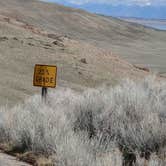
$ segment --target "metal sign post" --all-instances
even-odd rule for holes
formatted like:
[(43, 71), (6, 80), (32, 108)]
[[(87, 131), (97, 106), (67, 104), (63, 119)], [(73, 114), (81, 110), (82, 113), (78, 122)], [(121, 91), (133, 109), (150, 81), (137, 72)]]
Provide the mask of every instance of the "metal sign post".
[(45, 104), (47, 101), (47, 90), (48, 86), (50, 88), (54, 88), (56, 87), (56, 83), (57, 67), (55, 66), (47, 65), (43, 65), (37, 64), (35, 66), (34, 74), (33, 85), (36, 86), (42, 87), (41, 98), (42, 96), (42, 100)]
[(47, 101), (47, 88), (46, 87), (42, 87), (42, 95), (41, 93), (43, 103), (45, 103), (46, 105)]

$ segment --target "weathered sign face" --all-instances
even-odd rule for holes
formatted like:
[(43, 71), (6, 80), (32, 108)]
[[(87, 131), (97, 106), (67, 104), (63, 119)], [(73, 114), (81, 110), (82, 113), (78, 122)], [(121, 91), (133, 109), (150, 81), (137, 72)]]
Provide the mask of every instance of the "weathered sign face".
[(34, 75), (33, 84), (34, 86), (47, 87), (54, 88), (56, 87), (56, 83), (57, 67), (55, 66), (47, 65), (43, 65), (37, 64), (35, 66)]

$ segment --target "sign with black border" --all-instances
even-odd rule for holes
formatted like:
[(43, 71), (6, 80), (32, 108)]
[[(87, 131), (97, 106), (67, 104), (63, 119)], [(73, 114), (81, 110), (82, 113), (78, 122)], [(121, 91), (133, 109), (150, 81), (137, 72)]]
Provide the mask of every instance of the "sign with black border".
[(57, 69), (57, 66), (52, 65), (48, 65), (36, 64), (34, 70), (33, 84), (34, 86), (50, 88), (55, 88), (56, 86)]

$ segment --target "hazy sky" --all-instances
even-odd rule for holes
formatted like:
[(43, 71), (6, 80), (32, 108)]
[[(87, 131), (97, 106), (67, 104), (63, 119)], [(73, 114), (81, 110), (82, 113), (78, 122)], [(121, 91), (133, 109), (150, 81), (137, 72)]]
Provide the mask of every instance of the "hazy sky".
[(45, 1), (54, 2), (66, 5), (72, 7), (80, 8), (91, 12), (93, 13), (97, 13), (111, 16), (118, 17), (133, 17), (151, 19), (166, 19), (166, 0), (43, 0)]
[(127, 5), (136, 5), (145, 6), (149, 5), (156, 6), (161, 6), (165, 5), (166, 7), (166, 0), (49, 0), (47, 1), (57, 2), (64, 3), (62, 2), (67, 2), (75, 4), (79, 4), (82, 5), (80, 4), (93, 3), (100, 3), (105, 4), (120, 5), (118, 4)]

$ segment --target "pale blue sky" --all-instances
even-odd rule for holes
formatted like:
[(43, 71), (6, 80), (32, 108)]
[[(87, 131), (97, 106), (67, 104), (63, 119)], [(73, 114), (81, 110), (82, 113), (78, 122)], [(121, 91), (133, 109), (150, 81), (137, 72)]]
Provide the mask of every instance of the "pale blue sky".
[(151, 5), (160, 6), (158, 5), (162, 6), (165, 5), (166, 7), (166, 0), (51, 0), (49, 1), (63, 3), (63, 2), (67, 2), (69, 3), (83, 5), (81, 4), (95, 3), (106, 4), (117, 5), (121, 4), (122, 5), (137, 5), (144, 6)]
[(122, 17), (133, 17), (151, 19), (166, 19), (166, 0), (43, 0), (49, 2), (54, 2), (62, 4), (68, 6), (72, 7), (79, 8), (95, 13), (118, 17), (124, 16)]

